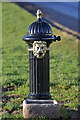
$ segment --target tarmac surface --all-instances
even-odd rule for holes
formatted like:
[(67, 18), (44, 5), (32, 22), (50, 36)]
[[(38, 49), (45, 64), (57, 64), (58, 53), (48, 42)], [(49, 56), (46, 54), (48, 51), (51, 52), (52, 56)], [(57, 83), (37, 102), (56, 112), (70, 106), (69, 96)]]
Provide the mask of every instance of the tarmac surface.
[(57, 22), (62, 25), (75, 31), (78, 32), (78, 3), (76, 2), (39, 2), (35, 3), (35, 2), (32, 4), (38, 5), (40, 8), (43, 7), (45, 8), (45, 12), (49, 11), (48, 12), (48, 16), (56, 22)]
[(70, 2), (71, 3), (65, 2), (67, 3), (63, 2), (20, 2), (22, 3), (18, 2), (15, 4), (17, 4), (21, 7), (27, 10), (33, 14), (35, 15), (35, 14), (37, 10), (37, 9), (41, 9), (43, 14), (43, 19), (45, 19), (54, 27), (56, 27), (65, 31), (69, 33), (74, 35), (74, 36), (78, 35), (77, 36), (79, 35), (78, 30), (79, 32), (78, 27), (78, 4), (76, 1), (75, 4), (74, 4)]

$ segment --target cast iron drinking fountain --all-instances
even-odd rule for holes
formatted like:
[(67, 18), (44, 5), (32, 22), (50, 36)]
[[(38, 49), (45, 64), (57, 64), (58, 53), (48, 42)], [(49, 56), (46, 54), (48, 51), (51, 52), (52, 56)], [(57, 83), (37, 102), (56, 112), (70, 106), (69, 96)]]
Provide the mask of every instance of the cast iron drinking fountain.
[(42, 13), (40, 9), (38, 9), (37, 12), (37, 21), (36, 21), (29, 26), (27, 35), (23, 37), (23, 39), (29, 46), (29, 64), (30, 68), (29, 77), (30, 75), (29, 79), (30, 83), (29, 84), (30, 89), (29, 94), (27, 99), (23, 101), (23, 117), (26, 118), (30, 118), (40, 116), (44, 116), (48, 118), (59, 118), (60, 112), (59, 113), (60, 108), (58, 102), (56, 100), (52, 100), (52, 98), (49, 91), (49, 53), (50, 47), (49, 47), (52, 42), (56, 42), (56, 40), (60, 41), (61, 40), (60, 36), (56, 37), (53, 33), (49, 24), (43, 20), (42, 19)]

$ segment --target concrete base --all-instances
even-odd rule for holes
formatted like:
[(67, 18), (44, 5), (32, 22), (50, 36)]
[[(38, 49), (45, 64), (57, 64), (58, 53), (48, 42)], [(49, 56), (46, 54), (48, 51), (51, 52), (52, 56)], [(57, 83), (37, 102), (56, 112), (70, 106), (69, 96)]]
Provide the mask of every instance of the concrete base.
[[(41, 116), (45, 116), (47, 118), (59, 118), (60, 116), (60, 108), (58, 102), (55, 100), (33, 100), (32, 99), (31, 104), (29, 100), (29, 102), (26, 100), (24, 100), (23, 103), (23, 117), (26, 118), (32, 118)], [(33, 104), (32, 102), (33, 101)]]

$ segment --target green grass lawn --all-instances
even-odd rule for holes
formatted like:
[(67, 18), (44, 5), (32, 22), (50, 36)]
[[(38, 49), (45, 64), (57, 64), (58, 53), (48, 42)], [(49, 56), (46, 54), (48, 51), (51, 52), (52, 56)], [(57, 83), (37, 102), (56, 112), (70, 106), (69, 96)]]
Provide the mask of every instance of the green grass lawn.
[[(26, 35), (29, 25), (36, 20), (36, 17), (31, 14), (23, 9), (12, 3), (2, 3), (2, 89), (3, 95), (2, 93), (3, 101), (3, 112), (7, 112), (7, 113), (3, 115), (3, 119), (8, 118), (22, 118), (22, 104), (24, 99), (26, 99), (29, 93), (29, 63), (28, 44), (27, 46), (23, 40), (22, 42), (22, 37)], [(54, 34), (59, 35), (60, 35), (62, 39), (61, 42), (52, 43), (50, 47), (51, 47), (50, 54), (50, 92), (52, 96), (53, 99), (57, 100), (60, 104), (60, 105), (70, 109), (77, 110), (78, 104), (78, 39), (75, 37), (66, 33), (55, 28), (52, 28)], [(64, 113), (65, 114), (64, 118), (67, 115)], [(64, 109), (62, 110), (65, 112)]]

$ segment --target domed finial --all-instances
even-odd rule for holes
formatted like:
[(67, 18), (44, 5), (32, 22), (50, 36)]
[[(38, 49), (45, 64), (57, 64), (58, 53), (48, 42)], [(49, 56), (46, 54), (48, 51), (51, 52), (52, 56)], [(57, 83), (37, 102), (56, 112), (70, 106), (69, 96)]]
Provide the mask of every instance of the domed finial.
[(37, 12), (37, 19), (40, 18), (42, 18), (42, 13), (40, 9), (38, 9)]

